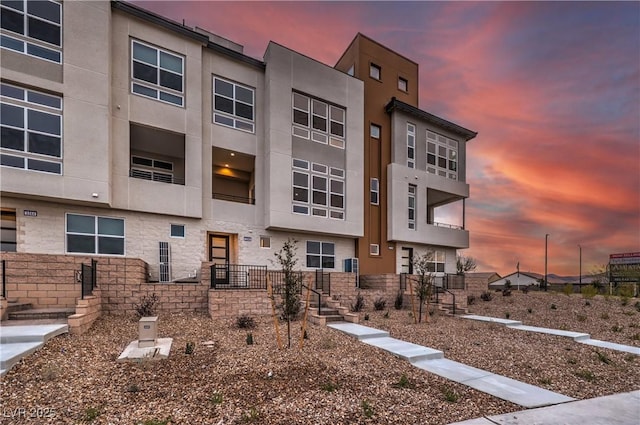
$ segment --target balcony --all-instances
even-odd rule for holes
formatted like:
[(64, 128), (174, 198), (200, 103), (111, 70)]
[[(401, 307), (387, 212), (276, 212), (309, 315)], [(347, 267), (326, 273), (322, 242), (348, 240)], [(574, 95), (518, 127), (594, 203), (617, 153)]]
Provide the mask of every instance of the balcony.
[(163, 183), (185, 185), (185, 140), (184, 135), (174, 133), (164, 130), (131, 123), (130, 128), (130, 162), (129, 177)]
[(254, 205), (255, 203), (254, 191), (255, 185), (255, 156), (216, 147), (212, 148), (212, 164), (213, 168), (212, 179), (212, 198), (225, 201)]

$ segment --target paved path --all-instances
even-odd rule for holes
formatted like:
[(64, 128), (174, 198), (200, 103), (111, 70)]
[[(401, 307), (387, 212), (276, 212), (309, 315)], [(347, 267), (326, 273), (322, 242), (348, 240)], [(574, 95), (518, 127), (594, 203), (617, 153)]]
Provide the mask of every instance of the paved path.
[(461, 318), (467, 319), (501, 324), (513, 329), (547, 334), (571, 338), (575, 341), (583, 344), (625, 352), (637, 355), (640, 355), (640, 347), (629, 346), (595, 339), (591, 339), (589, 334), (555, 329), (524, 325), (519, 321), (491, 317), (474, 315), (465, 315)]
[(48, 324), (46, 325), (14, 326), (0, 326), (0, 376), (4, 376), (8, 371), (12, 367), (22, 358), (32, 353), (42, 346), (49, 339), (57, 335), (68, 332), (68, 326), (65, 324)]
[(571, 401), (575, 399), (557, 393), (483, 370), (471, 367), (461, 363), (445, 359), (442, 351), (391, 338), (388, 332), (352, 323), (336, 323), (326, 325), (356, 338), (364, 343), (380, 348), (408, 361), (416, 367), (511, 402), (528, 408), (546, 406)]

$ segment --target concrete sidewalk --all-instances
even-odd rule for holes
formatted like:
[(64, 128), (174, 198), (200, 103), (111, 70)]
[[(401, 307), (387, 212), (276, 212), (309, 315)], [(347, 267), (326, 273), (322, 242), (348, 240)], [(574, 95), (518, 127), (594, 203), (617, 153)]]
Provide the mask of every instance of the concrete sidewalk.
[(380, 348), (408, 361), (416, 367), (500, 398), (528, 408), (545, 406), (573, 401), (573, 398), (483, 370), (471, 367), (461, 363), (445, 359), (442, 351), (389, 337), (388, 332), (352, 323), (336, 323), (326, 325), (356, 338), (364, 343)]
[(524, 325), (519, 321), (484, 316), (472, 315), (465, 315), (461, 318), (500, 324), (513, 329), (546, 334), (571, 338), (576, 342), (584, 344), (633, 354), (640, 355), (640, 348), (632, 346), (614, 343), (595, 339), (591, 339), (589, 334), (577, 332), (548, 328), (539, 327)]
[(575, 401), (553, 406), (544, 407), (468, 420), (448, 425), (578, 425), (638, 425), (640, 421), (640, 390), (584, 400)]
[(0, 376), (4, 376), (20, 359), (34, 352), (45, 344), (47, 340), (55, 336), (68, 332), (68, 326), (65, 324), (47, 324), (49, 325), (0, 326)]

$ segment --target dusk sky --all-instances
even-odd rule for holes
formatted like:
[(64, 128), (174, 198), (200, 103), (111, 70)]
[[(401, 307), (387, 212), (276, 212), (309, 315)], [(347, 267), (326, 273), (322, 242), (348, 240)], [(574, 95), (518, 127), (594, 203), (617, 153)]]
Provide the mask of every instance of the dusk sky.
[(470, 233), (470, 248), (461, 253), (478, 259), (478, 271), (496, 271), (503, 275), (514, 272), (519, 261), (521, 271), (544, 272), (544, 234), (549, 234), (548, 273), (578, 275), (580, 243), (583, 275), (608, 262), (609, 253), (640, 252), (640, 2), (177, 2), (136, 1), (138, 5), (176, 21), (203, 28), (243, 45), (245, 54), (261, 59), (271, 40), (333, 67), (358, 31), (420, 64), (420, 108), (480, 133), (467, 146), (467, 179), (472, 193), (466, 204), (466, 227)]

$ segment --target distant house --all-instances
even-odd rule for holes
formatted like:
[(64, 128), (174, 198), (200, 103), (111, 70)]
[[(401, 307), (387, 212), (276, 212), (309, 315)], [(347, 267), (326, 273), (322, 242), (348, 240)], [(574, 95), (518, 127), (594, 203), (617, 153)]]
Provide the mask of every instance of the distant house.
[[(489, 289), (503, 289), (505, 286), (507, 280), (509, 280), (513, 289), (519, 289), (523, 287), (534, 286), (537, 288), (540, 286), (539, 279), (543, 279), (545, 277), (536, 273), (530, 272), (515, 272), (510, 274), (499, 279), (489, 283)], [(551, 280), (548, 276), (548, 280), (551, 284)]]
[(489, 284), (500, 279), (501, 278), (499, 274), (495, 272), (476, 272), (472, 273), (466, 273), (465, 278), (466, 286), (469, 293), (470, 294), (478, 295), (485, 291), (489, 289)]

